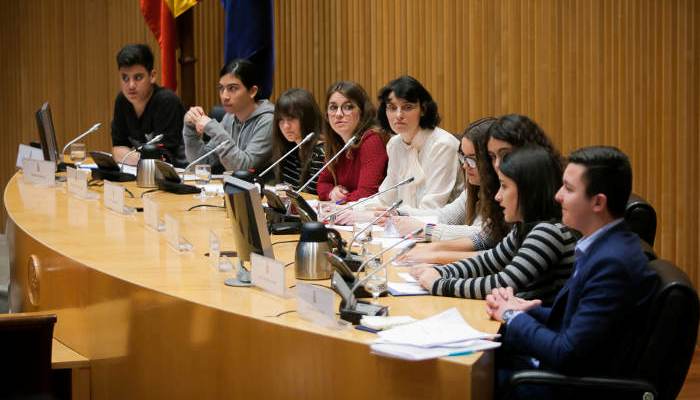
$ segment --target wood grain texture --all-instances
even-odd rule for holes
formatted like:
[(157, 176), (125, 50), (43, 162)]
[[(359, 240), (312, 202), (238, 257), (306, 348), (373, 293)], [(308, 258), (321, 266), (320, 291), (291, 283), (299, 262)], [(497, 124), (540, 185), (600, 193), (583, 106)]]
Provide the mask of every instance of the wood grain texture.
[[(700, 162), (697, 155), (700, 151), (700, 6), (695, 0), (638, 1), (572, 0), (403, 0), (276, 0), (275, 5), (276, 66), (273, 99), (289, 87), (306, 87), (322, 102), (328, 85), (339, 78), (359, 81), (373, 97), (382, 86), (399, 74), (410, 74), (422, 81), (438, 101), (444, 129), (459, 134), (470, 121), (483, 116), (515, 112), (529, 115), (545, 129), (564, 154), (583, 145), (605, 144), (618, 146), (630, 155), (635, 173), (634, 190), (655, 205), (659, 219), (656, 248), (660, 256), (672, 260), (688, 273), (697, 287), (700, 280)], [(0, 16), (0, 33), (4, 51), (0, 57), (2, 91), (0, 121), (6, 129), (0, 154), (0, 182), (4, 185), (12, 174), (17, 144), (36, 138), (33, 113), (45, 99), (52, 102), (60, 144), (97, 121), (107, 123), (111, 120), (112, 101), (118, 89), (113, 56), (123, 43), (142, 40), (156, 46), (139, 13), (137, 2), (123, 0), (59, 2), (36, 0), (7, 4)], [(216, 83), (223, 58), (223, 12), (218, 1), (204, 1), (195, 8), (196, 101), (207, 109), (217, 103)], [(108, 149), (110, 136), (106, 129), (87, 141), (90, 148)]]

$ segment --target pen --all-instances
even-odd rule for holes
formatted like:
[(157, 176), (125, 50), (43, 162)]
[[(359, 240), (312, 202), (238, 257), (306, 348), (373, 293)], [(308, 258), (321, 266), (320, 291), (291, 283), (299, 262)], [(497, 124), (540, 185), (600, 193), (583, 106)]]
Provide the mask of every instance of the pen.
[(465, 351), (461, 352), (456, 352), (448, 354), (448, 356), (460, 356), (469, 355), (473, 353), (473, 351)]

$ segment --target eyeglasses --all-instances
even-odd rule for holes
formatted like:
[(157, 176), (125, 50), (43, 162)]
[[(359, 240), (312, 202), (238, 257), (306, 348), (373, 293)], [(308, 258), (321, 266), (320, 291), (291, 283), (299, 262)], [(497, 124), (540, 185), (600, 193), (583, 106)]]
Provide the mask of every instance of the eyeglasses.
[(472, 169), (477, 167), (477, 163), (476, 158), (471, 156), (467, 156), (460, 152), (458, 152), (458, 157), (459, 161), (462, 166), (466, 163), (467, 166)]
[(355, 104), (354, 104), (350, 102), (346, 102), (339, 106), (337, 104), (333, 103), (329, 104), (327, 109), (327, 113), (330, 114), (336, 114), (339, 109), (343, 115), (347, 115), (351, 114), (356, 107)]

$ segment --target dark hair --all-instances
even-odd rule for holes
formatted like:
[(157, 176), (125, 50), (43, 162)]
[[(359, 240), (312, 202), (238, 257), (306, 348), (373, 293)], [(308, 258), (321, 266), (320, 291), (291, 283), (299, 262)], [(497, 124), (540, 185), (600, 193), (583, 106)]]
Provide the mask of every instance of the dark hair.
[(632, 187), (632, 169), (628, 157), (616, 147), (606, 146), (592, 146), (582, 148), (572, 152), (568, 159), (569, 163), (580, 164), (586, 168), (582, 178), (586, 186), (586, 194), (589, 198), (598, 194), (606, 195), (608, 210), (613, 217), (618, 218), (623, 217)]
[[(563, 161), (559, 152), (554, 146), (543, 130), (532, 120), (526, 116), (515, 114), (508, 114), (500, 117), (492, 123), (487, 133), (485, 144), (492, 138), (504, 141), (512, 145), (516, 149), (528, 144), (541, 146), (546, 150), (563, 165)], [(480, 146), (478, 166), (481, 179), (480, 198), (486, 220), (485, 231), (493, 242), (499, 242), (508, 232), (508, 225), (505, 221), (501, 208), (495, 200), (495, 196), (499, 188), (498, 177), (489, 157), (487, 145)]]
[(149, 73), (153, 70), (154, 62), (154, 56), (149, 46), (144, 44), (130, 44), (123, 47), (117, 54), (116, 59), (118, 68), (129, 67), (137, 65), (143, 66)]
[(234, 59), (222, 68), (219, 75), (220, 78), (228, 74), (232, 75), (239, 79), (248, 91), (254, 86), (258, 89), (255, 97), (255, 101), (263, 99), (261, 88), (262, 83), (258, 69), (252, 62), (246, 59)]
[(541, 146), (533, 145), (526, 145), (505, 156), (500, 167), (500, 172), (515, 182), (518, 193), (518, 207), (523, 220), (520, 224), (516, 222), (517, 236), (520, 243), (531, 229), (538, 223), (545, 221), (561, 220), (561, 205), (555, 200), (555, 196), (562, 184), (562, 178), (563, 168), (560, 158)]
[(424, 129), (433, 129), (439, 124), (440, 120), (437, 103), (435, 102), (430, 94), (420, 82), (411, 76), (404, 75), (393, 80), (380, 90), (378, 96), (379, 103), (378, 114), (378, 119), (381, 127), (387, 132), (391, 132), (391, 128), (386, 113), (386, 107), (389, 100), (389, 96), (393, 92), (395, 97), (403, 99), (409, 102), (420, 104), (421, 112), (421, 116), (419, 122), (419, 126)]
[[(480, 148), (485, 145), (485, 139), (487, 136), (487, 132), (490, 126), (496, 119), (492, 117), (485, 117), (472, 122), (469, 125), (464, 131), (460, 140), (468, 140), (473, 144), (478, 164)], [(468, 179), (465, 179), (465, 189), (467, 192), (466, 217), (465, 224), (472, 225), (477, 216), (483, 211), (480, 206), (479, 197), (480, 186), (474, 185), (468, 182)], [(477, 165), (478, 172), (480, 170)], [(461, 152), (461, 143), (460, 150)]]
[[(300, 147), (299, 152), (299, 156), (301, 167), (299, 179), (299, 185), (302, 185), (309, 177), (309, 169), (311, 162), (313, 150), (317, 143), (320, 136), (321, 117), (319, 108), (312, 94), (305, 89), (297, 88), (291, 88), (280, 95), (275, 106), (273, 125), (273, 160), (277, 160), (285, 153), (291, 149), (296, 144), (288, 142), (282, 133), (279, 127), (279, 123), (282, 118), (290, 118), (299, 119), (302, 139), (314, 132), (317, 138), (311, 140)], [(282, 172), (281, 163), (275, 169), (275, 177), (277, 182), (281, 182), (282, 178)]]
[[(358, 83), (351, 81), (338, 81), (329, 86), (326, 95), (324, 106), (327, 109), (330, 97), (336, 92), (341, 94), (357, 105), (360, 111), (360, 118), (356, 127), (353, 133), (359, 140), (348, 149), (347, 156), (352, 157), (353, 150), (359, 148), (362, 142), (363, 137), (367, 131), (376, 127), (376, 110), (365, 90)], [(344, 140), (331, 128), (327, 112), (324, 112), (323, 134), (325, 159), (328, 160), (334, 156), (344, 145)], [(334, 169), (337, 159), (327, 167), (336, 180), (335, 169)], [(388, 135), (378, 130), (374, 132), (377, 132), (384, 142), (388, 141)]]

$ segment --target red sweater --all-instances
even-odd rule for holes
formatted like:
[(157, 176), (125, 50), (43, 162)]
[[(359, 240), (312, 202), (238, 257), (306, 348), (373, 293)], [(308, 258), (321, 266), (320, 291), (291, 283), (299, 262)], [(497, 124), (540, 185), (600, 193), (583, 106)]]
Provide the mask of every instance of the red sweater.
[[(333, 178), (328, 168), (324, 169), (318, 177), (317, 191), (320, 200), (329, 200), (329, 194), (336, 185), (342, 185), (348, 190), (347, 201), (355, 201), (376, 193), (386, 174), (388, 159), (385, 145), (378, 133), (372, 130), (368, 130), (363, 135), (359, 148), (352, 150), (348, 150), (346, 154), (338, 157), (334, 166), (337, 182)], [(334, 155), (328, 154), (329, 159)]]

